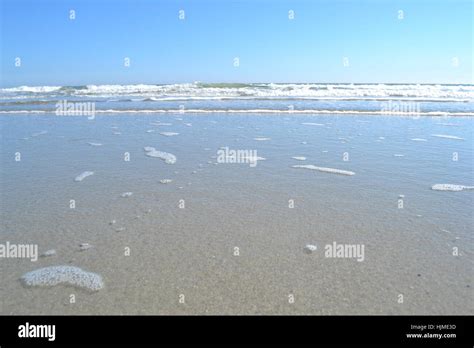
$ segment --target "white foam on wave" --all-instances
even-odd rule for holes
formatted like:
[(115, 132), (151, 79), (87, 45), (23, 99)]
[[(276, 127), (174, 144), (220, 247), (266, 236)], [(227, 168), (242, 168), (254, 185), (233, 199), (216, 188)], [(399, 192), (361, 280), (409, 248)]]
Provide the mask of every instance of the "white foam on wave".
[(159, 183), (166, 184), (170, 183), (173, 181), (170, 179), (163, 179), (159, 181), (161, 182)]
[(271, 138), (265, 137), (257, 137), (253, 139), (256, 141), (266, 141), (271, 140)]
[(457, 136), (448, 135), (436, 134), (431, 134), (432, 137), (436, 137), (441, 138), (457, 140), (463, 140), (465, 139)]
[(325, 124), (317, 123), (308, 122), (305, 122), (301, 124), (303, 125), (318, 126), (325, 126)]
[(436, 184), (432, 186), (432, 190), (443, 191), (451, 191), (456, 192), (466, 190), (473, 190), (474, 188), (474, 186), (468, 186), (453, 184)]
[(83, 181), (86, 177), (94, 175), (94, 172), (92, 171), (84, 171), (84, 172), (75, 177), (74, 181), (79, 182)]
[(428, 140), (421, 138), (414, 138), (410, 140), (420, 142), (425, 142)]
[(329, 173), (344, 175), (351, 176), (355, 175), (355, 172), (337, 169), (334, 168), (320, 167), (312, 165), (294, 165), (291, 167), (295, 168), (299, 168), (313, 170), (322, 172)]
[(23, 92), (32, 93), (48, 93), (57, 91), (63, 87), (61, 86), (19, 86), (21, 87), (6, 88), (0, 89), (0, 92), (7, 93), (19, 93)]
[(169, 137), (179, 135), (179, 133), (173, 132), (160, 132), (159, 134), (164, 136), (168, 136)]
[[(319, 114), (342, 115), (365, 115), (384, 116), (387, 114), (382, 111), (360, 110), (331, 110), (313, 109), (291, 110), (291, 113), (286, 109), (185, 109), (184, 111), (180, 109), (107, 109), (105, 110), (96, 110), (95, 114), (158, 114), (176, 113), (199, 114), (208, 114), (212, 113), (225, 114), (253, 114), (257, 113), (262, 114)], [(419, 112), (414, 116), (413, 113), (400, 111), (392, 114), (392, 116), (408, 117), (419, 117), (424, 116), (433, 117), (438, 116), (442, 117), (451, 116), (453, 117), (474, 116), (473, 112), (457, 112), (437, 111)], [(0, 110), (0, 114), (35, 114), (54, 113), (54, 110)], [(155, 124), (158, 126), (170, 125), (172, 124)], [(122, 133), (117, 132), (113, 134), (118, 135)]]
[(88, 142), (88, 145), (98, 147), (98, 146), (102, 146), (103, 144), (102, 143)]
[(177, 160), (175, 155), (174, 155), (170, 153), (159, 151), (152, 147), (146, 146), (148, 147), (144, 147), (144, 149), (146, 153), (145, 155), (150, 157), (159, 158), (165, 161), (166, 164), (175, 164)]
[(297, 160), (301, 161), (305, 161), (306, 159), (306, 157), (302, 156), (295, 156), (291, 158)]
[(121, 194), (121, 197), (125, 198), (129, 197), (133, 195), (133, 192), (125, 192)]
[(422, 100), (441, 100), (472, 101), (474, 97), (474, 86), (470, 85), (411, 84), (354, 84), (292, 83), (215, 84), (204, 84), (197, 82), (195, 83), (187, 83), (160, 85), (143, 84), (125, 85), (87, 85), (80, 88), (56, 86), (25, 86), (0, 89), (0, 94), (8, 96), (13, 95), (32, 94), (37, 95), (60, 92), (76, 96), (107, 96), (111, 97), (124, 96), (132, 96), (134, 100), (142, 100), (147, 97), (149, 101), (170, 100), (249, 99), (257, 98), (264, 99), (284, 98), (289, 99), (294, 98), (309, 99), (354, 99), (358, 100), (385, 99), (401, 100), (405, 99)]
[(35, 270), (25, 274), (20, 278), (23, 284), (29, 287), (50, 287), (62, 284), (81, 288), (92, 291), (98, 291), (104, 287), (104, 283), (102, 277), (95, 273), (85, 271), (78, 267), (70, 266), (52, 266)]

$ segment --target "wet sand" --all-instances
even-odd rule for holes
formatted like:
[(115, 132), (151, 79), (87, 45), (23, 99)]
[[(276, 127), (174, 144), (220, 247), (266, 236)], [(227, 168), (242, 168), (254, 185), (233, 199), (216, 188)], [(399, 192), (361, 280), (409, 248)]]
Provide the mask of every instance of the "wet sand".
[[(38, 244), (40, 253), (54, 248), (56, 254), (32, 262), (26, 259), (0, 259), (0, 314), (390, 314), (473, 314), (473, 191), (433, 191), (435, 184), (474, 185), (473, 121), (469, 118), (414, 118), (400, 117), (280, 115), (171, 115), (101, 116), (93, 120), (81, 117), (1, 116), (1, 242)], [(20, 281), (23, 274), (46, 266), (72, 265), (101, 276), (105, 287), (95, 291), (61, 285), (49, 287), (28, 287)], [(365, 260), (325, 257), (324, 247), (332, 242), (365, 245)], [(217, 163), (219, 148), (255, 150), (262, 159), (253, 167), (246, 163)], [(297, 164), (348, 171), (355, 175), (294, 168)], [(148, 157), (146, 147), (176, 156), (175, 164), (168, 156)], [(317, 245), (317, 251), (304, 252), (307, 244)], [(84, 172), (94, 172), (80, 181), (74, 179)], [(14, 162), (15, 152), (21, 152), (21, 162)], [(76, 304), (69, 303), (71, 293), (76, 295)], [(459, 247), (459, 256), (453, 256), (453, 247)], [(85, 251), (79, 247), (82, 243), (91, 244)], [(70, 199), (75, 201), (75, 209), (70, 209)], [(455, 151), (459, 161), (451, 160)], [(398, 304), (400, 293), (404, 301)]]

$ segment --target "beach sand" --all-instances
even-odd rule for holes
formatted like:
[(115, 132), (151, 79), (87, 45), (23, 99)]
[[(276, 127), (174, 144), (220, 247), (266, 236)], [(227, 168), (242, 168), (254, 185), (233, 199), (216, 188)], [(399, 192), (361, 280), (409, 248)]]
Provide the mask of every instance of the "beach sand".
[[(435, 184), (474, 185), (473, 122), (471, 118), (417, 118), (381, 116), (243, 115), (152, 114), (148, 115), (101, 116), (89, 121), (86, 117), (24, 116), (2, 116), (1, 165), (0, 242), (38, 244), (40, 253), (54, 248), (56, 254), (33, 261), (9, 258), (0, 259), (0, 314), (370, 314), (473, 314), (473, 191), (445, 192), (430, 189)], [(102, 276), (104, 287), (97, 291), (61, 285), (49, 287), (26, 287), (20, 280), (25, 273), (44, 267), (61, 265), (74, 266)], [(365, 245), (364, 260), (325, 257), (325, 246), (334, 242)], [(254, 167), (246, 163), (217, 163), (220, 148), (256, 151), (260, 159)], [(298, 164), (354, 172), (353, 176), (292, 167)], [(176, 162), (146, 155), (145, 146), (175, 156)], [(312, 253), (304, 252), (307, 244), (318, 246)], [(95, 173), (75, 182), (83, 172)], [(442, 122), (456, 123), (460, 127), (446, 127)], [(160, 132), (180, 133), (175, 136), (161, 136)], [(15, 152), (22, 154), (19, 163), (14, 161)], [(430, 136), (434, 134), (453, 136), (463, 139)], [(459, 248), (459, 256), (453, 256), (453, 247)], [(70, 303), (70, 294), (75, 294), (75, 303)], [(455, 151), (460, 160), (451, 160)], [(91, 244), (81, 251), (81, 243)]]

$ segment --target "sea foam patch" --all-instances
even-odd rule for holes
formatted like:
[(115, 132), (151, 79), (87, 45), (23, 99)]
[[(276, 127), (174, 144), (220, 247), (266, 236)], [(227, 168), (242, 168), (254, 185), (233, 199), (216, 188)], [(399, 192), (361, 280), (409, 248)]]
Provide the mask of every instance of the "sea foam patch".
[(466, 190), (474, 190), (474, 186), (468, 186), (453, 184), (436, 184), (432, 186), (432, 190), (443, 191), (452, 191), (454, 192)]
[(157, 158), (159, 158), (165, 161), (165, 163), (170, 164), (175, 164), (177, 159), (176, 160), (176, 156), (170, 153), (159, 151), (154, 148), (155, 147), (150, 147), (146, 146), (148, 147), (144, 147), (145, 153), (146, 151), (146, 156)]
[(465, 139), (457, 136), (448, 135), (438, 134), (433, 134), (430, 136), (435, 137), (447, 139), (458, 140), (463, 140)]
[(76, 182), (80, 182), (84, 180), (86, 177), (91, 176), (95, 173), (92, 171), (84, 171), (84, 172), (80, 174), (74, 179)]
[(355, 172), (337, 169), (334, 168), (320, 167), (312, 165), (294, 165), (291, 167), (295, 168), (299, 168), (312, 170), (329, 173), (344, 175), (351, 176), (355, 175)]
[(104, 287), (104, 283), (102, 277), (95, 273), (85, 271), (80, 268), (72, 266), (52, 266), (35, 270), (24, 274), (20, 279), (25, 286), (32, 287), (50, 287), (58, 285), (68, 285), (92, 291), (98, 291)]
[(168, 136), (169, 137), (179, 135), (179, 133), (173, 132), (160, 132), (159, 134), (164, 136)]
[(150, 125), (159, 126), (170, 126), (173, 124), (169, 123), (155, 122), (151, 122)]

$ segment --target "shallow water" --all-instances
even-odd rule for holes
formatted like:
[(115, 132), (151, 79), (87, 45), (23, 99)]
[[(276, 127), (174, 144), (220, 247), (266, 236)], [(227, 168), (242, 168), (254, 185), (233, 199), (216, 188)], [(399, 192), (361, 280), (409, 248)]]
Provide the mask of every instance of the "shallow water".
[[(57, 254), (34, 262), (27, 259), (0, 259), (0, 314), (338, 314), (473, 314), (473, 190), (452, 192), (431, 190), (434, 184), (474, 185), (473, 119), (468, 117), (422, 117), (261, 114), (164, 114), (96, 116), (92, 121), (84, 117), (30, 116), (0, 116), (1, 134), (0, 242), (38, 244), (40, 253), (54, 248)], [(71, 265), (102, 276), (105, 288), (93, 293), (61, 285), (50, 287), (24, 287), (19, 279), (27, 272), (46, 266)], [(364, 260), (325, 257), (324, 247), (332, 242), (365, 245)], [(224, 148), (253, 151), (265, 160), (249, 163), (218, 163), (218, 150)], [(177, 156), (174, 164), (146, 155), (145, 146)], [(291, 167), (295, 165), (308, 165), (354, 172), (352, 176)], [(87, 171), (95, 172), (78, 183), (73, 179)], [(318, 246), (310, 255), (304, 251), (307, 244)], [(92, 247), (81, 252), (79, 244), (88, 242)], [(76, 293), (76, 303), (69, 304), (69, 294)], [(163, 137), (159, 132), (172, 132), (180, 135)], [(459, 255), (453, 256), (453, 247), (458, 247)], [(75, 200), (75, 209), (70, 209), (70, 200)], [(21, 161), (15, 161), (16, 152), (21, 154)], [(171, 179), (165, 186), (160, 180)], [(405, 301), (398, 304), (400, 293)], [(291, 157), (307, 157), (304, 161)], [(134, 193), (122, 198), (124, 192)]]

